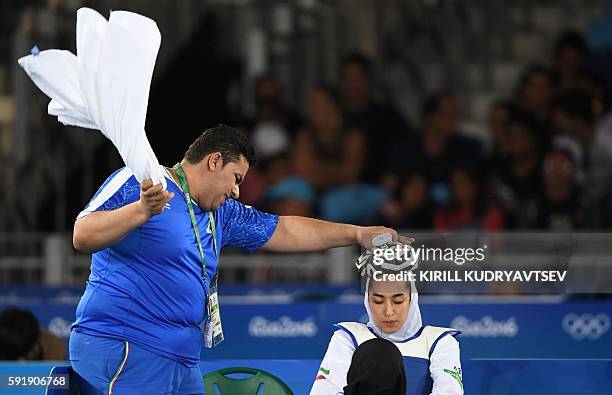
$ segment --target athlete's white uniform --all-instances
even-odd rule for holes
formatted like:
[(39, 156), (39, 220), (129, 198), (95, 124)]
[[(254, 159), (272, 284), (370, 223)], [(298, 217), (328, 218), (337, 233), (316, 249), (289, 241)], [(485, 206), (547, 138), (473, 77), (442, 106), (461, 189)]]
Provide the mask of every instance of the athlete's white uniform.
[(411, 296), (411, 304), (406, 322), (398, 332), (391, 334), (382, 333), (372, 321), (367, 295), (364, 301), (370, 320), (367, 325), (354, 322), (337, 324), (338, 330), (333, 334), (310, 393), (312, 395), (332, 395), (343, 394), (343, 389), (347, 384), (347, 376), (353, 353), (358, 345), (377, 336), (392, 341), (402, 353), (406, 372), (407, 395), (463, 395), (459, 344), (453, 336), (460, 332), (453, 329), (428, 326), (423, 327), (418, 302), (418, 294), (413, 284)]

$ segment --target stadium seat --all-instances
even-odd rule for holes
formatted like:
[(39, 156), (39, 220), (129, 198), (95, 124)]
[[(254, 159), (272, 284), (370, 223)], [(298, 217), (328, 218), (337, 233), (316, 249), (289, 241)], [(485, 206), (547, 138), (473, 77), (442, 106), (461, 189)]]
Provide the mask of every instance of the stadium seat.
[[(233, 367), (222, 369), (208, 373), (203, 377), (206, 394), (212, 394), (227, 395), (231, 394), (258, 395), (293, 395), (291, 389), (280, 379), (269, 373), (259, 369), (244, 367)], [(244, 378), (231, 378), (227, 376), (233, 374), (249, 374), (253, 376)]]

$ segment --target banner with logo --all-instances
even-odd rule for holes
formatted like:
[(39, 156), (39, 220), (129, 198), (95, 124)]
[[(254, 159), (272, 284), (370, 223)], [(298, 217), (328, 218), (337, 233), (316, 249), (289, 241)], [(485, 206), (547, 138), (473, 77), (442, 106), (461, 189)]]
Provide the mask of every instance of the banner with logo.
[[(526, 359), (539, 358), (562, 359), (574, 358), (597, 359), (612, 359), (612, 300), (570, 301), (488, 301), (461, 302), (443, 301), (423, 296), (420, 302), (424, 323), (438, 326), (453, 327), (463, 331), (460, 337), (462, 359), (483, 358), (513, 358)], [(206, 350), (202, 355), (206, 358), (239, 359), (318, 359), (325, 353), (330, 338), (334, 330), (333, 324), (343, 321), (365, 321), (367, 317), (359, 296), (352, 301), (344, 303), (333, 301), (319, 302), (257, 303), (237, 302), (221, 299), (225, 335), (227, 340), (213, 350)], [(71, 324), (74, 319), (76, 304), (56, 302), (16, 302), (0, 304), (0, 309), (10, 305), (22, 307), (33, 312), (41, 325), (62, 338), (68, 339)]]
[[(464, 332), (459, 336), (462, 358), (517, 358), (521, 359), (542, 358), (560, 359), (573, 358), (612, 358), (612, 332), (610, 327), (612, 314), (612, 301), (594, 301), (536, 302), (454, 303), (429, 301), (424, 297), (420, 303), (424, 324), (457, 328)], [(365, 310), (361, 303), (318, 302), (302, 302), (289, 304), (246, 305), (225, 304), (223, 312), (224, 327), (228, 341), (212, 351), (206, 351), (204, 357), (221, 358), (316, 358), (323, 355), (334, 329), (333, 324), (343, 321), (367, 321)]]

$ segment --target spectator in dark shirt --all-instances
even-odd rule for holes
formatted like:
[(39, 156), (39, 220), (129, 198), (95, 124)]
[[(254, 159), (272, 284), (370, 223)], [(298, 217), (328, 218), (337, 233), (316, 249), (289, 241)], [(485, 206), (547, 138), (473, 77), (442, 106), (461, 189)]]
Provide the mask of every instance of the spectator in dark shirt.
[(567, 151), (562, 149), (556, 149), (548, 153), (542, 167), (542, 181), (544, 186), (543, 195), (538, 198), (531, 209), (530, 228), (558, 232), (568, 232), (585, 227), (586, 218), (585, 213), (581, 204), (579, 189), (575, 179), (575, 168), (571, 154)]
[(533, 118), (537, 125), (537, 129), (544, 137), (555, 133), (551, 128), (550, 113), (552, 100), (555, 94), (555, 80), (552, 71), (547, 67), (540, 65), (531, 65), (523, 73), (516, 89), (515, 98), (515, 103), (516, 107)]
[(576, 170), (577, 178), (581, 184), (588, 200), (593, 204), (599, 201), (608, 191), (612, 174), (612, 135), (604, 124), (597, 128), (594, 100), (590, 93), (580, 89), (573, 89), (563, 93), (555, 101), (554, 122), (561, 134), (553, 141), (556, 146), (566, 148), (576, 156)]
[(372, 68), (370, 60), (360, 53), (352, 53), (345, 56), (341, 64), (341, 71), (340, 75), (342, 104), (347, 127), (361, 130), (364, 134), (367, 149), (366, 156), (367, 165), (360, 176), (361, 180), (370, 183), (378, 183), (384, 172), (384, 162), (380, 160), (380, 156), (387, 152), (389, 142), (403, 136), (409, 131), (409, 127), (401, 114), (390, 104), (379, 101), (374, 98), (371, 78)]
[(542, 150), (541, 135), (538, 131), (538, 125), (529, 115), (519, 112), (514, 112), (510, 119), (508, 127), (508, 155), (507, 160), (499, 162), (499, 166), (493, 170), (494, 176), (494, 189), (496, 197), (505, 211), (507, 216), (506, 226), (513, 227), (520, 227), (526, 225), (522, 215), (527, 203), (539, 195), (541, 183), (540, 178), (541, 154)]
[(349, 128), (345, 125), (337, 94), (333, 88), (325, 85), (318, 85), (309, 93), (307, 115), (308, 126), (299, 132), (296, 139), (296, 148), (294, 160), (298, 175), (302, 176), (319, 192), (332, 188), (357, 183), (365, 162), (365, 142), (361, 131), (353, 128)]
[(424, 174), (429, 182), (432, 198), (436, 204), (445, 205), (448, 201), (448, 178), (452, 169), (462, 164), (468, 164), (475, 167), (481, 164), (482, 156), (482, 150), (480, 142), (474, 139), (458, 134), (458, 124), (459, 108), (457, 100), (450, 93), (439, 93), (426, 99), (422, 110), (424, 122), (422, 132), (418, 135), (414, 134), (408, 139), (401, 143), (392, 144), (392, 152), (389, 156), (388, 161), (391, 171), (386, 184), (390, 187), (396, 186), (404, 174), (415, 171)]
[(492, 167), (497, 167), (504, 161), (508, 159), (510, 142), (508, 136), (508, 127), (510, 119), (515, 110), (514, 105), (507, 102), (500, 101), (493, 104), (490, 108), (488, 116), (488, 133), (490, 134), (491, 146), (489, 157), (489, 161)]
[(574, 30), (568, 30), (561, 33), (556, 40), (554, 50), (554, 69), (559, 81), (559, 86), (563, 89), (575, 88), (580, 74), (584, 69), (588, 53), (588, 49), (586, 40), (582, 33)]

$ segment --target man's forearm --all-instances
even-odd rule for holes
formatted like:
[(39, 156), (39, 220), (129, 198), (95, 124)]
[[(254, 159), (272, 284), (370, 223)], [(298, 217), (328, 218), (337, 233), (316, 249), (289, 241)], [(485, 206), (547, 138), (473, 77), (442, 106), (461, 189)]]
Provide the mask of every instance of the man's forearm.
[(120, 240), (132, 231), (146, 222), (150, 217), (142, 207), (139, 200), (118, 209), (106, 211), (97, 211), (90, 214), (77, 220), (74, 226), (73, 241), (74, 247), (78, 250), (85, 252), (91, 252), (100, 250), (112, 245)]
[(264, 247), (265, 250), (280, 252), (302, 252), (323, 250), (330, 248), (350, 245), (358, 243), (358, 234), (360, 227), (353, 225), (334, 223), (305, 217), (293, 216), (281, 216), (276, 229), (272, 237)]

